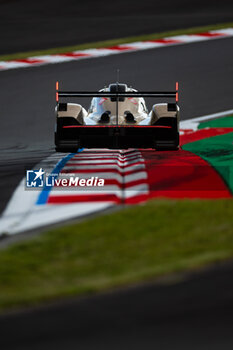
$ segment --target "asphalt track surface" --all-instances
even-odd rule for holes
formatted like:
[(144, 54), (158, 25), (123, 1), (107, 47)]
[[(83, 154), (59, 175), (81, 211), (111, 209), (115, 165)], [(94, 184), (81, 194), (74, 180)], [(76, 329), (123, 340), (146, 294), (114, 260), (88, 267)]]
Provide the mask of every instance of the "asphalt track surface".
[(233, 2), (229, 0), (165, 0), (126, 0), (111, 1), (107, 0), (87, 0), (83, 1), (71, 0), (58, 1), (54, 0), (42, 0), (38, 1), (24, 0), (0, 0), (0, 54), (12, 53), (26, 51), (71, 45), (129, 36), (154, 33), (169, 30), (233, 21)]
[[(4, 207), (19, 179), (24, 175), (24, 171), (53, 151), (54, 103), (54, 85), (56, 80), (61, 81), (63, 89), (97, 89), (115, 80), (115, 70), (120, 67), (121, 81), (131, 84), (139, 89), (172, 89), (176, 80), (180, 81), (181, 88), (180, 103), (183, 119), (224, 110), (232, 109), (233, 39), (224, 39), (140, 52), (54, 65), (1, 72), (1, 114), (1, 126), (0, 130), (1, 148), (0, 156), (1, 166), (0, 190), (1, 194), (1, 208)], [(48, 308), (0, 317), (0, 326), (1, 332), (0, 349), (81, 349), (197, 349), (218, 349), (229, 350), (233, 348), (233, 300), (232, 265), (208, 273), (198, 274), (185, 281), (172, 285), (152, 285), (80, 300), (76, 300)]]
[(192, 275), (182, 281), (177, 280), (175, 284), (168, 280), (163, 283), (140, 286), (123, 291), (118, 291), (89, 298), (79, 299), (51, 306), (0, 317), (0, 327), (1, 331), (0, 346), (2, 350), (49, 350), (53, 349), (62, 350), (72, 350), (76, 349), (87, 350), (97, 349), (102, 350), (156, 349), (167, 350), (173, 349), (178, 350), (231, 350), (233, 346), (233, 337), (232, 333), (233, 323), (233, 300), (232, 296), (233, 288), (233, 281), (231, 277), (233, 272), (233, 264), (215, 268), (207, 272), (200, 272)]

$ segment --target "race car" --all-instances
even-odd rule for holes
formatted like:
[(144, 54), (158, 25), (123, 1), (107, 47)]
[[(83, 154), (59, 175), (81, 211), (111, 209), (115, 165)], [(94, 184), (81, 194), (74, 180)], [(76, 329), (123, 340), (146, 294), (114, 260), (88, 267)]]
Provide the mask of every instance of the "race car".
[[(139, 148), (152, 148), (156, 150), (179, 150), (179, 118), (178, 93), (178, 83), (176, 83), (176, 90), (167, 92), (140, 92), (133, 88), (121, 83), (113, 83), (97, 92), (73, 92), (59, 91), (57, 81), (56, 86), (56, 103), (55, 112), (56, 116), (55, 139), (56, 152), (75, 152), (81, 148), (105, 148), (116, 149)], [(59, 98), (72, 98), (75, 97), (92, 97), (88, 112), (81, 104), (61, 102)], [(172, 102), (154, 104), (151, 110), (148, 112), (145, 101), (145, 97), (176, 99)]]

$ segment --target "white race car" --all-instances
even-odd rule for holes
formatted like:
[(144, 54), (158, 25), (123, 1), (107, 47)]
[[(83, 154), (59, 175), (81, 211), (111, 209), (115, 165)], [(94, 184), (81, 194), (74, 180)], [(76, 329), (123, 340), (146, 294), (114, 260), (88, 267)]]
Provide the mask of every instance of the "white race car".
[[(157, 150), (175, 150), (179, 149), (179, 108), (177, 104), (178, 98), (178, 83), (176, 86), (176, 91), (168, 92), (139, 92), (125, 84), (115, 83), (97, 92), (72, 92), (58, 91), (58, 82), (57, 87), (56, 98), (57, 102), (55, 110), (56, 114), (56, 121), (55, 142), (56, 150), (61, 152), (75, 152), (80, 148), (118, 148), (122, 149), (129, 148), (154, 148)], [(59, 102), (59, 98), (66, 98), (70, 97), (92, 97), (90, 106), (87, 112), (80, 104)], [(171, 103), (162, 103), (154, 104), (150, 113), (147, 109), (144, 97), (165, 98), (175, 98), (175, 102)]]

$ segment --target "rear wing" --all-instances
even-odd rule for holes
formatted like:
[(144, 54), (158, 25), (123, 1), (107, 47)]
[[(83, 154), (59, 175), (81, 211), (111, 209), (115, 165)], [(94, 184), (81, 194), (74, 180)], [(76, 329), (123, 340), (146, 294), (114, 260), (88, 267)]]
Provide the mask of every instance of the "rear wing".
[[(113, 102), (116, 102), (116, 124), (118, 127), (118, 103), (122, 101), (125, 97), (143, 97), (166, 98), (174, 98), (176, 103), (172, 104), (168, 104), (170, 109), (175, 107), (175, 111), (176, 109), (176, 105), (178, 101), (178, 82), (176, 82), (176, 90), (174, 91), (157, 91), (149, 92), (151, 91), (143, 92), (138, 91), (130, 92), (124, 92), (118, 91), (117, 92), (118, 88), (113, 92), (101, 91), (96, 92), (88, 91), (60, 91), (59, 88), (59, 84), (60, 83), (56, 82), (56, 102), (58, 105), (59, 101), (59, 97), (65, 98), (74, 97), (106, 97), (111, 98)], [(116, 83), (117, 85), (118, 87), (118, 83)]]
[(79, 91), (60, 91), (58, 82), (56, 82), (56, 102), (59, 102), (59, 97), (67, 98), (70, 97), (107, 97), (116, 99), (116, 102), (119, 102), (119, 98), (126, 97), (145, 97), (166, 98), (175, 98), (175, 101), (178, 102), (178, 81), (176, 84), (176, 90), (174, 91), (167, 91), (139, 92), (141, 91), (133, 92), (105, 92)]

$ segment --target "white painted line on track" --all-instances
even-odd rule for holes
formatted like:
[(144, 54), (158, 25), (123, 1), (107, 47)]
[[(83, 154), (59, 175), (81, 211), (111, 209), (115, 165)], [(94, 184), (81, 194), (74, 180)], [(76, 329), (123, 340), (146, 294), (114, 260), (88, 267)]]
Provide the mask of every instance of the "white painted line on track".
[(181, 121), (180, 124), (180, 129), (188, 129), (196, 131), (200, 122), (207, 121), (207, 120), (216, 119), (221, 117), (233, 115), (233, 109), (229, 110), (228, 110), (212, 114), (206, 115), (199, 117), (194, 118), (187, 120)]

